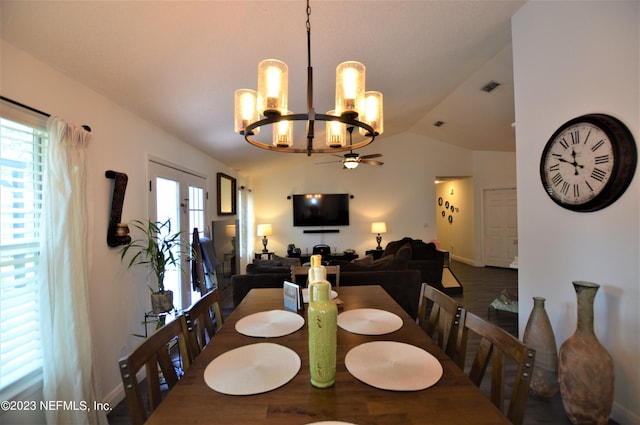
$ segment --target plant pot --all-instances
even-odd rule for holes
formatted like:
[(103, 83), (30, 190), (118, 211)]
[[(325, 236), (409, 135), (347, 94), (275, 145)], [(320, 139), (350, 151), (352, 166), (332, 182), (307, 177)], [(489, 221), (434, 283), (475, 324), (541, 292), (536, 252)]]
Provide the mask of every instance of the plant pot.
[(152, 312), (157, 315), (161, 313), (169, 312), (174, 309), (173, 302), (173, 292), (169, 290), (166, 290), (162, 292), (155, 292), (151, 294)]

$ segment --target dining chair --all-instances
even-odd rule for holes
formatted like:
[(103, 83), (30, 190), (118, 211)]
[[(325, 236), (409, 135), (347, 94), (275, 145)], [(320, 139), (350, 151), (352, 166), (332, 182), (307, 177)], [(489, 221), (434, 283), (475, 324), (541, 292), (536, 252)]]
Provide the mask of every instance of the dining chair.
[[(468, 375), (475, 385), (480, 387), (489, 364), (491, 364), (491, 375), (490, 400), (504, 413), (506, 385), (508, 381), (513, 386), (508, 404), (506, 416), (514, 425), (522, 424), (528, 396), (532, 371), (535, 360), (535, 350), (531, 349), (511, 334), (494, 324), (462, 308), (460, 330), (458, 334), (458, 344), (459, 356), (464, 360), (470, 332), (480, 338), (478, 348), (470, 368)], [(505, 379), (505, 357), (517, 367), (516, 374), (509, 379)]]
[(433, 338), (442, 349), (462, 368), (464, 367), (464, 357), (460, 358), (457, 348), (458, 336), (462, 307), (458, 302), (441, 291), (431, 286), (426, 282), (422, 284), (421, 294), (418, 307), (418, 313), (416, 321), (419, 326), (424, 329), (429, 336)]
[[(304, 276), (305, 287), (308, 285), (308, 274), (310, 266), (291, 266), (291, 279), (292, 283), (298, 283), (300, 276)], [(339, 288), (340, 282), (340, 265), (332, 265), (330, 266), (324, 266), (326, 270), (327, 274), (327, 280), (330, 281), (335, 288)]]
[[(131, 354), (119, 360), (119, 367), (124, 388), (126, 400), (130, 418), (133, 425), (139, 425), (144, 423), (151, 412), (157, 408), (161, 401), (161, 385), (166, 384), (169, 390), (177, 383), (180, 375), (190, 367), (190, 361), (184, 331), (186, 327), (184, 315), (179, 315), (176, 319), (164, 325), (138, 345)], [(138, 374), (144, 366), (146, 374), (146, 398), (143, 397), (142, 384), (138, 379)], [(175, 365), (172, 356), (177, 344), (182, 365)]]
[(186, 336), (191, 360), (193, 361), (200, 353), (223, 324), (223, 318), (221, 310), (221, 303), (218, 289), (214, 289), (203, 296), (186, 311), (184, 313), (187, 333)]

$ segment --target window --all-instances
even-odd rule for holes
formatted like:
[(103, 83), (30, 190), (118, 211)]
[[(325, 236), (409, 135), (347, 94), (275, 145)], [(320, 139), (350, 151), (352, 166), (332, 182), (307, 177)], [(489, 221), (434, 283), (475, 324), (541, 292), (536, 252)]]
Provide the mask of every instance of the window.
[(0, 187), (1, 193), (0, 206), (0, 392), (6, 399), (16, 394), (19, 386), (25, 384), (25, 378), (41, 379), (42, 356), (41, 352), (38, 283), (37, 277), (39, 254), (39, 223), (42, 199), (42, 171), (44, 155), (48, 138), (46, 131), (46, 118), (22, 110), (2, 102), (0, 113)]

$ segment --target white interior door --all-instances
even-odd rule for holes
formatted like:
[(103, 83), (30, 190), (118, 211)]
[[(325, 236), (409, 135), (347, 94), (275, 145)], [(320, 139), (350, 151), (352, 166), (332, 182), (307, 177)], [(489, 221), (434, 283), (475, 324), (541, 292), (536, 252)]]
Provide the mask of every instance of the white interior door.
[(483, 214), (484, 220), (483, 224), (484, 244), (484, 261), (486, 266), (509, 267), (514, 261), (518, 253), (517, 212), (517, 197), (515, 188), (507, 188), (505, 189), (487, 189), (483, 191)]
[[(193, 229), (197, 227), (201, 237), (205, 232), (206, 179), (189, 172), (154, 162), (150, 161), (148, 167), (150, 197), (149, 198), (149, 213), (151, 221), (164, 222), (169, 219), (171, 220), (171, 232), (182, 231), (182, 246), (189, 246)], [(174, 292), (174, 305), (179, 309), (187, 308), (200, 297), (199, 292), (193, 290), (191, 282), (191, 269), (188, 256), (181, 258), (181, 263), (179, 268), (167, 272), (165, 276), (165, 288)]]

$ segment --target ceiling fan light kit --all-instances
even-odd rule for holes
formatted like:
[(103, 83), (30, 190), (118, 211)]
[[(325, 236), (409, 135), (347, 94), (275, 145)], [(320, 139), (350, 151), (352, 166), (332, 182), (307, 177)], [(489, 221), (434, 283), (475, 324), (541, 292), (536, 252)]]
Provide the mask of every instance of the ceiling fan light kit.
[[(310, 6), (307, 0), (307, 18), (306, 22), (307, 34), (307, 112), (298, 114), (288, 110), (288, 66), (278, 59), (265, 59), (258, 64), (258, 91), (247, 89), (236, 90), (234, 97), (234, 130), (244, 136), (245, 140), (256, 147), (272, 151), (296, 153), (331, 153), (357, 149), (368, 145), (383, 132), (383, 97), (380, 91), (365, 91), (366, 68), (362, 63), (354, 61), (343, 62), (336, 67), (336, 75), (335, 108), (324, 114), (316, 114), (313, 104), (313, 83), (310, 42)], [(306, 121), (306, 147), (295, 147), (293, 141), (293, 125), (295, 121)], [(326, 125), (326, 145), (322, 147), (313, 145), (316, 121), (324, 121)], [(271, 143), (255, 138), (261, 127), (273, 125), (272, 139)], [(363, 139), (346, 145), (346, 128), (358, 128)]]

